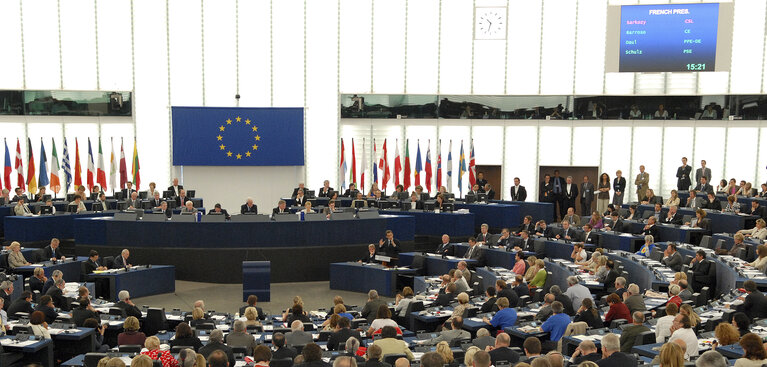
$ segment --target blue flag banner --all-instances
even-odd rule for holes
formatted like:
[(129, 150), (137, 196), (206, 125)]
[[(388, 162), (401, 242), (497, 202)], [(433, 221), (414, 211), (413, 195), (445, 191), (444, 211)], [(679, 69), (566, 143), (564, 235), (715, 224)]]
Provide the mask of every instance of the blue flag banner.
[(173, 161), (173, 165), (208, 166), (299, 166), (304, 165), (304, 108), (247, 108), (225, 107), (172, 107)]

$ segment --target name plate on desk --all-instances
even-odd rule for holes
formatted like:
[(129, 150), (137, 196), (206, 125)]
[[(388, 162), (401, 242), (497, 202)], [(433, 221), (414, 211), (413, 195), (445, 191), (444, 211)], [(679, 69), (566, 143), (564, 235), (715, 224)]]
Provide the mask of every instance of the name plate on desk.
[(376, 255), (374, 259), (382, 262), (391, 262), (391, 257), (380, 255)]

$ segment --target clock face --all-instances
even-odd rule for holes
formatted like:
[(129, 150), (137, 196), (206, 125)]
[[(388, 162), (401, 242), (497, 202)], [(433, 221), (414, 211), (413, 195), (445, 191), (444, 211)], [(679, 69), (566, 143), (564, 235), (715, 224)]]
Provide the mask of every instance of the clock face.
[(474, 38), (478, 40), (501, 40), (506, 39), (506, 31), (507, 29), (506, 18), (507, 11), (505, 7), (475, 7), (475, 21)]

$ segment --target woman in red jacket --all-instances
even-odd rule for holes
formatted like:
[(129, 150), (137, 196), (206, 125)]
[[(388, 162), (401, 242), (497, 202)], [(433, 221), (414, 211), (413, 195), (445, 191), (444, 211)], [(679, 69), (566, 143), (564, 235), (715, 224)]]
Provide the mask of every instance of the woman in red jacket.
[(604, 323), (608, 326), (611, 321), (621, 319), (628, 320), (632, 320), (631, 314), (628, 308), (618, 295), (613, 293), (608, 296), (606, 300), (610, 307), (608, 312), (605, 316)]

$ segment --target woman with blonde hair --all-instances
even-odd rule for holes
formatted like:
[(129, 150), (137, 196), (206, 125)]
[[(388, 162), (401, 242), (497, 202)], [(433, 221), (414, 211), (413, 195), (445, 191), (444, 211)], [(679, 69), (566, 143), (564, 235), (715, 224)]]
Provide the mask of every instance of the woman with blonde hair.
[(761, 240), (767, 239), (767, 223), (764, 219), (760, 218), (756, 220), (755, 226), (751, 229), (747, 229), (741, 230), (736, 233), (741, 234), (748, 238), (755, 238)]
[(395, 298), (395, 314), (400, 317), (407, 317), (407, 311), (408, 307), (414, 296), (414, 292), (412, 288), (408, 286), (403, 288), (402, 293), (398, 293)]
[(683, 367), (684, 363), (684, 353), (679, 345), (675, 343), (671, 342), (672, 343), (666, 343), (661, 347), (659, 356), (660, 366), (663, 367)]
[(464, 360), (464, 365), (467, 366), (473, 366), (474, 356), (474, 355), (477, 352), (481, 349), (477, 347), (472, 345), (465, 351)]
[(609, 270), (606, 265), (607, 263), (608, 257), (606, 256), (599, 256), (598, 259), (598, 264), (595, 272), (594, 273), (597, 278), (600, 282), (603, 282), (607, 276), (609, 272)]
[(458, 304), (453, 309), (452, 315), (445, 321), (443, 325), (443, 329), (448, 329), (452, 328), (452, 320), (456, 317), (460, 316), (465, 318), (467, 309), (470, 307), (469, 302), (470, 299), (467, 293), (461, 291), (456, 298)]
[(529, 284), (530, 288), (537, 287), (535, 288), (544, 287), (547, 276), (547, 273), (545, 269), (545, 262), (541, 259), (537, 259), (535, 263), (536, 273), (534, 277)]
[[(20, 250), (20, 242), (15, 241), (10, 244), (9, 248), (10, 252), (8, 255), (8, 263), (11, 269), (14, 269), (18, 267), (27, 266), (31, 265), (31, 263), (27, 261), (23, 254)], [(6, 307), (10, 307), (7, 304)]]
[(677, 190), (671, 190), (671, 192), (670, 196), (663, 205), (667, 206), (679, 206), (680, 200)]
[(195, 307), (192, 312), (192, 319), (190, 322), (190, 326), (194, 328), (201, 324), (207, 323), (211, 323), (209, 321), (205, 319), (205, 314), (204, 310), (200, 307)]
[(128, 316), (123, 324), (123, 329), (126, 330), (122, 333), (118, 334), (118, 345), (144, 345), (146, 338), (145, 334), (143, 332), (139, 332), (140, 326), (139, 322), (137, 318), (133, 316)]
[(690, 304), (682, 304), (680, 307), (680, 313), (689, 317), (691, 327), (694, 328), (701, 322), (699, 315), (697, 315)]
[(246, 307), (244, 314), (245, 319), (246, 317), (245, 323), (246, 327), (249, 326), (261, 326), (261, 324), (259, 320), (258, 319), (258, 312), (256, 308), (254, 307)]
[(151, 336), (146, 339), (144, 346), (147, 350), (140, 353), (143, 355), (145, 355), (154, 360), (160, 360), (163, 367), (178, 367), (178, 362), (172, 355), (169, 350), (161, 350), (160, 347), (161, 344), (159, 338), (156, 336)]
[(152, 359), (148, 356), (144, 354), (140, 354), (132, 358), (130, 366), (133, 367), (152, 367), (153, 363)]
[(294, 312), (294, 308), (296, 308), (296, 306), (300, 306), (300, 307), (303, 313), (304, 303), (300, 296), (295, 296), (293, 299), (293, 305), (289, 308), (283, 313), (283, 320), (287, 320), (289, 315)]
[(449, 345), (446, 341), (440, 341), (436, 346), (436, 352), (443, 358), (444, 364), (453, 367), (457, 367), (459, 364), (454, 358), (453, 354)]
[(767, 267), (767, 245), (762, 244), (762, 245), (757, 246), (757, 258), (753, 262), (746, 264), (752, 267), (754, 267), (760, 271), (764, 272)]
[(687, 274), (683, 272), (676, 272), (674, 275), (674, 279), (669, 283), (672, 284), (678, 284), (680, 280), (687, 280)]
[(535, 276), (537, 271), (535, 268), (535, 264), (537, 260), (537, 256), (529, 256), (527, 259), (528, 264), (528, 268), (524, 275), (524, 277), (525, 281), (529, 283)]

